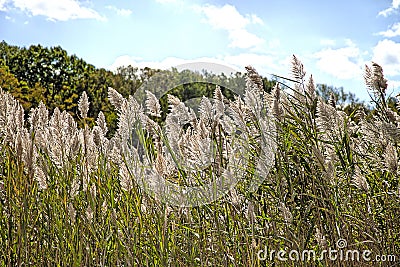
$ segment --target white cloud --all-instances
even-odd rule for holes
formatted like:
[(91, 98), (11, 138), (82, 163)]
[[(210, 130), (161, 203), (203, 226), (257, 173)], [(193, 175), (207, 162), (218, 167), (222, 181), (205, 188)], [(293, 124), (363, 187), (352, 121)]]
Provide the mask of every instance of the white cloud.
[(179, 1), (177, 0), (156, 0), (157, 3), (166, 4), (171, 4), (176, 3)]
[(346, 46), (338, 49), (332, 49), (330, 48), (324, 49), (314, 54), (314, 57), (318, 59), (317, 64), (321, 71), (325, 72), (339, 79), (350, 79), (357, 78), (361, 77), (362, 73), (362, 67), (364, 64), (359, 48), (350, 40), (346, 40)]
[(393, 24), (387, 31), (383, 31), (378, 33), (378, 34), (389, 38), (393, 37), (400, 36), (400, 22)]
[(122, 55), (124, 56), (119, 56), (114, 62), (114, 63), (106, 68), (114, 71), (115, 70), (121, 66), (126, 66), (131, 65), (135, 67), (142, 68), (148, 67), (156, 69), (168, 69), (172, 67), (173, 66), (179, 65), (184, 63), (186, 62), (182, 59), (170, 57), (158, 62), (156, 61), (143, 61), (142, 58), (138, 57), (134, 57), (127, 55)]
[(238, 30), (229, 31), (229, 37), (231, 40), (231, 44), (230, 42), (229, 47), (236, 48), (234, 47), (243, 48), (249, 48), (261, 44), (265, 41), (254, 34), (253, 34), (249, 32), (244, 29), (236, 29)]
[(181, 65), (196, 62), (216, 63), (221, 65), (225, 65), (231, 68), (235, 68), (236, 66), (218, 58), (204, 57), (193, 59), (185, 59), (174, 57), (168, 57), (160, 61), (145, 61), (139, 57), (133, 57), (128, 55), (124, 55), (119, 57), (115, 60), (113, 64), (105, 68), (115, 71), (119, 66), (126, 66), (131, 65), (135, 67), (142, 68), (148, 67), (156, 69), (169, 69)]
[(245, 27), (249, 23), (249, 19), (241, 15), (234, 6), (226, 4), (222, 7), (219, 7), (211, 5), (207, 5), (203, 7), (200, 7), (201, 11), (206, 15), (207, 19), (205, 21), (217, 29), (232, 30), (241, 29)]
[(393, 13), (393, 12), (399, 8), (400, 4), (400, 0), (392, 0), (392, 4), (391, 7), (388, 8), (384, 10), (379, 12), (378, 15), (378, 16), (382, 16), (386, 17)]
[(203, 22), (207, 23), (216, 29), (227, 30), (230, 41), (231, 39), (230, 47), (245, 48), (249, 48), (257, 46), (263, 43), (265, 41), (256, 35), (247, 31), (246, 26), (253, 24), (263, 24), (263, 21), (257, 16), (253, 14), (244, 16), (238, 12), (234, 6), (226, 4), (222, 7), (218, 7), (213, 5), (197, 6), (195, 9), (205, 15), (206, 19), (203, 20)]
[(321, 45), (324, 46), (334, 46), (336, 43), (336, 41), (331, 39), (321, 39), (320, 42)]
[(264, 24), (263, 20), (256, 15), (255, 14), (251, 14), (251, 20), (253, 24), (257, 24), (264, 25)]
[(121, 9), (114, 6), (109, 5), (105, 7), (107, 8), (107, 9), (115, 11), (119, 16), (130, 16), (132, 14), (132, 10), (128, 9)]
[(242, 53), (242, 54), (211, 57), (204, 57), (192, 59), (185, 59), (173, 57), (169, 57), (159, 61), (145, 61), (138, 57), (133, 57), (126, 55), (121, 56), (116, 59), (113, 64), (105, 68), (115, 71), (120, 66), (126, 66), (131, 65), (140, 68), (149, 67), (159, 69), (168, 69), (184, 64), (196, 62), (216, 63), (241, 72), (245, 71), (244, 67), (251, 64), (262, 75), (266, 76), (272, 73), (286, 73), (290, 65), (290, 58), (280, 59), (273, 55), (250, 53)]
[(234, 55), (228, 55), (223, 58), (224, 62), (234, 65), (243, 70), (245, 66), (250, 65), (254, 67), (262, 75), (267, 76), (272, 73), (276, 74), (280, 73), (281, 74), (286, 74), (288, 69), (289, 69), (290, 63), (287, 59), (283, 59), (271, 54), (246, 53), (245, 53)]
[(0, 0), (0, 11), (7, 11), (6, 4), (7, 0)]
[(82, 6), (80, 2), (76, 0), (9, 0), (9, 2), (12, 2), (14, 7), (19, 9), (33, 16), (44, 16), (48, 19), (54, 21), (65, 21), (73, 19), (92, 19), (103, 20), (105, 19), (94, 10), (90, 8)]
[(377, 45), (373, 49), (373, 58), (372, 60), (382, 66), (385, 75), (393, 76), (400, 75), (400, 44), (388, 39), (380, 40)]
[(280, 46), (281, 44), (280, 40), (276, 38), (275, 39), (271, 39), (268, 43), (268, 47), (271, 49), (274, 49)]

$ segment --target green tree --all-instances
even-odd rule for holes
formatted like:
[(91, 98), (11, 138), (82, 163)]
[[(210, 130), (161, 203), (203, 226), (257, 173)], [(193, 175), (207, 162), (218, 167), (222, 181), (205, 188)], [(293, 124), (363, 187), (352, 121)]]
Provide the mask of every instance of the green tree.
[(24, 109), (24, 110), (28, 111), (32, 106), (37, 106), (42, 100), (45, 104), (45, 99), (43, 96), (44, 89), (37, 83), (34, 87), (30, 87), (26, 82), (22, 81), (20, 82), (13, 74), (9, 72), (8, 66), (0, 66), (0, 88), (11, 93), (15, 98), (19, 100)]

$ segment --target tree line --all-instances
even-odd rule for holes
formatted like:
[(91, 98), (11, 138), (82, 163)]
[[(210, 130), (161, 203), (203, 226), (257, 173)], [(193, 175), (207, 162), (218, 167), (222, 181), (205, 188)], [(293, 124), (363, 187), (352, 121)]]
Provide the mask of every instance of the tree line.
[[(108, 87), (112, 87), (125, 97), (135, 94), (138, 89), (152, 77), (154, 78), (147, 86), (153, 90), (158, 86), (172, 88), (171, 93), (183, 100), (204, 96), (211, 97), (215, 88), (209, 82), (211, 81), (216, 84), (223, 84), (222, 91), (228, 98), (232, 98), (234, 94), (226, 88), (244, 88), (244, 74), (239, 72), (230, 77), (220, 74), (215, 74), (204, 71), (200, 72), (185, 71), (180, 73), (175, 69), (165, 71), (149, 68), (139, 68), (131, 66), (121, 66), (115, 72), (102, 68), (97, 68), (75, 55), (69, 55), (66, 50), (59, 46), (47, 48), (40, 45), (32, 45), (27, 48), (8, 44), (4, 40), (0, 44), (0, 87), (4, 90), (9, 91), (14, 97), (20, 101), (27, 114), (30, 109), (42, 102), (52, 111), (56, 107), (69, 113), (81, 123), (83, 118), (79, 118), (77, 107), (79, 96), (85, 91), (91, 101), (88, 117), (85, 122), (91, 126), (101, 110), (104, 114), (110, 130), (108, 134), (110, 137), (114, 132), (117, 125), (117, 114), (107, 99)], [(343, 88), (336, 88), (323, 85), (317, 85), (317, 93), (327, 100), (332, 92), (338, 102), (346, 102), (358, 103), (354, 95), (345, 93)], [(277, 81), (263, 77), (264, 89), (269, 93), (275, 85)], [(168, 109), (165, 96), (160, 101), (165, 114)], [(143, 97), (143, 92), (138, 92), (137, 97)]]

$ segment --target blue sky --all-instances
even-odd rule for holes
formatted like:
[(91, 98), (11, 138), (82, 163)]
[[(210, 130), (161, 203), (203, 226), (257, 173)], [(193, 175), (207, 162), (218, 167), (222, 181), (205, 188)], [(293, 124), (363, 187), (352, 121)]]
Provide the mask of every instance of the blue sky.
[(13, 45), (24, 46), (39, 44), (46, 46), (55, 46), (60, 45), (71, 54), (75, 54), (97, 67), (103, 67), (114, 70), (117, 66), (130, 64), (140, 67), (148, 67), (166, 68), (194, 61), (214, 62), (230, 66), (242, 72), (246, 65), (252, 65), (263, 75), (273, 73), (288, 77), (290, 71), (290, 58), (293, 53), (302, 61), (308, 74), (312, 74), (316, 82), (344, 88), (355, 93), (361, 99), (368, 100), (363, 81), (363, 67), (373, 61), (381, 65), (389, 82), (389, 93), (396, 94), (400, 92), (400, 0), (340, 0), (332, 1), (310, 0), (306, 1), (290, 0), (273, 1), (269, 0), (230, 1), (214, 0), (122, 0), (118, 1), (102, 0), (0, 0), (0, 38)]

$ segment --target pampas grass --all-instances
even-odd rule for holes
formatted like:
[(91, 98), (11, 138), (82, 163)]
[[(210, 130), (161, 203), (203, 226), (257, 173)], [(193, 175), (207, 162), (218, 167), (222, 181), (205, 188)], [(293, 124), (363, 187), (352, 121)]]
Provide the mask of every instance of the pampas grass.
[[(386, 81), (381, 67), (375, 63), (365, 71), (366, 84), (376, 105), (376, 114), (369, 121), (361, 109), (349, 116), (336, 107), (334, 98), (327, 103), (316, 97), (312, 75), (307, 79), (304, 67), (297, 57), (292, 58), (292, 88), (278, 84), (270, 95), (263, 91), (262, 80), (254, 68), (247, 66), (247, 81), (244, 97), (229, 101), (217, 86), (213, 100), (202, 97), (198, 116), (175, 96), (168, 96), (169, 111), (163, 124), (159, 121), (161, 109), (157, 98), (149, 91), (145, 103), (139, 103), (132, 97), (125, 99), (114, 89), (109, 88), (109, 99), (119, 113), (118, 130), (113, 138), (105, 138), (108, 130), (104, 115), (101, 111), (92, 129), (84, 122), (90, 108), (90, 100), (84, 92), (78, 103), (83, 128), (78, 128), (77, 124), (67, 112), (56, 109), (51, 114), (42, 103), (30, 112), (29, 119), (24, 122), (22, 106), (8, 93), (0, 90), (0, 266), (44, 265), (49, 266), (302, 266), (365, 266), (359, 262), (334, 262), (324, 259), (306, 262), (283, 262), (276, 259), (261, 261), (256, 254), (262, 249), (274, 250), (311, 249), (320, 252), (327, 248), (335, 248), (337, 239), (345, 239), (351, 249), (369, 249), (374, 254), (397, 254), (400, 250), (400, 202), (399, 163), (400, 121), (396, 112), (388, 108), (386, 96)], [(272, 165), (271, 171), (263, 173), (265, 180), (255, 191), (249, 191), (245, 183), (240, 183), (214, 202), (194, 207), (178, 207), (160, 202), (159, 196), (146, 194), (139, 182), (145, 173), (154, 173), (175, 184), (200, 185), (225, 172), (229, 164), (245, 158), (249, 164), (239, 166), (235, 173), (245, 180), (254, 177), (258, 165), (265, 169)], [(268, 158), (261, 158), (261, 138), (268, 129), (275, 129), (277, 150)], [(234, 129), (240, 129), (244, 141), (241, 145)], [(273, 115), (273, 127), (261, 119)], [(208, 157), (210, 149), (215, 149), (212, 158)], [(242, 157), (236, 157), (240, 150)]]

